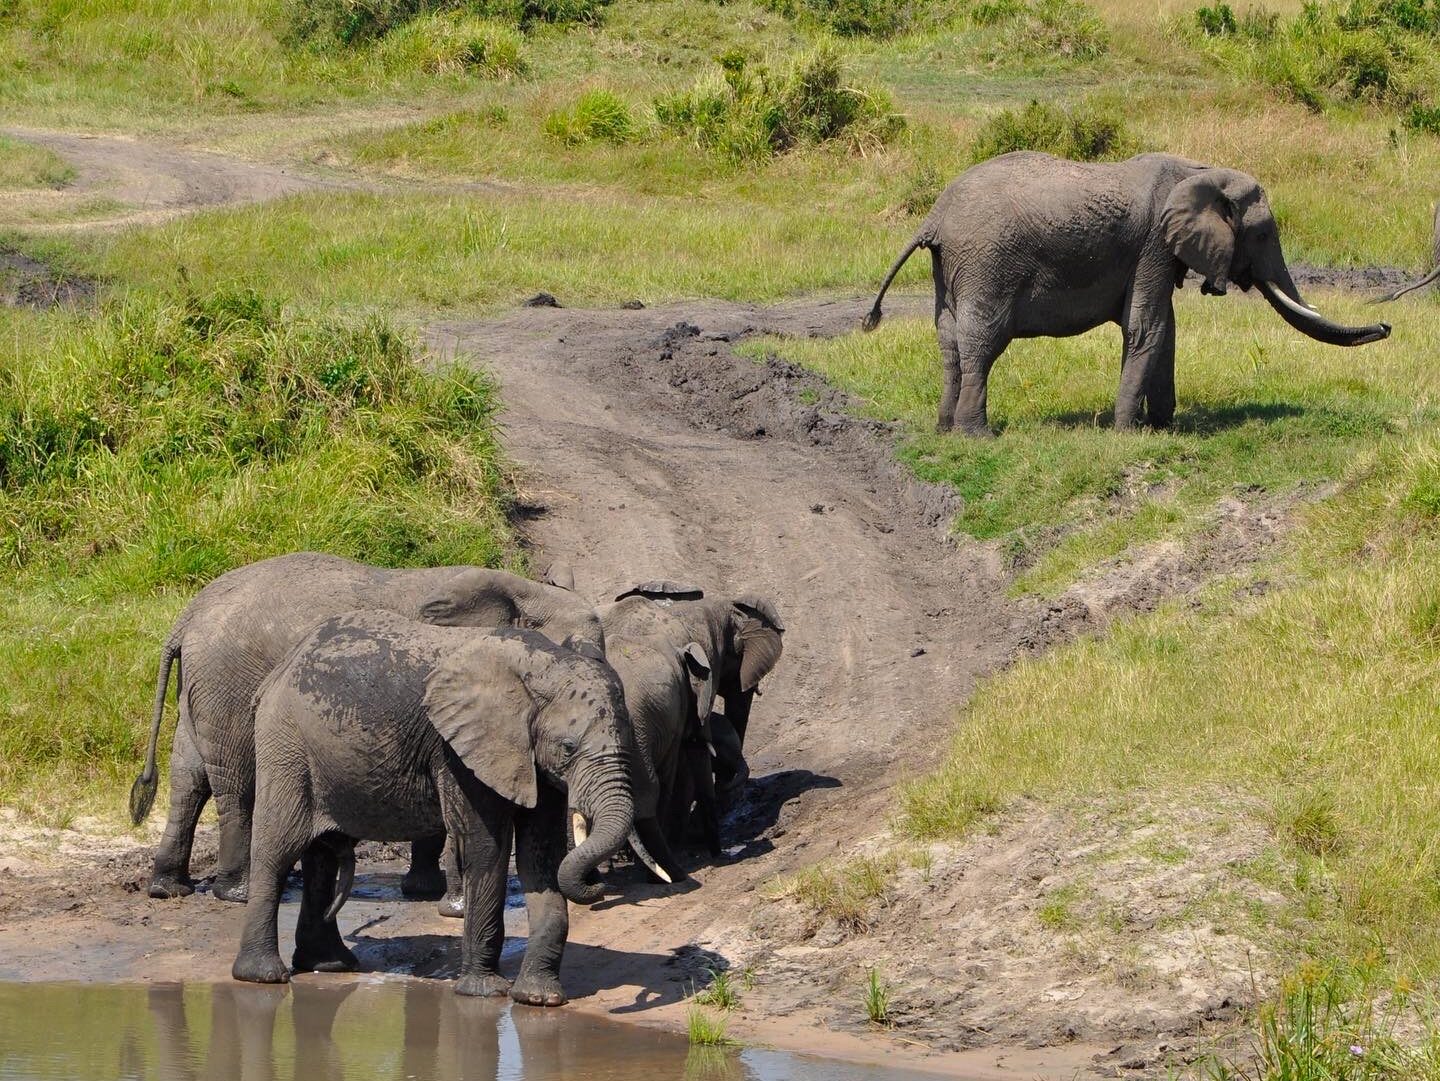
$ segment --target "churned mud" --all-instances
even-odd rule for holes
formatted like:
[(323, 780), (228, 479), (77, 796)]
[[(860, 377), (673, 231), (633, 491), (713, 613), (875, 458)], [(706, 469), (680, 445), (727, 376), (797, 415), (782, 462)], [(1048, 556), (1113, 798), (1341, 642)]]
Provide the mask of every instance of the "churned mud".
[[(1247, 1000), (1263, 965), (1235, 938), (1207, 924), (1202, 902), (1220, 889), (1247, 890), (1229, 871), (1261, 843), (1242, 829), (1212, 839), (1203, 815), (1179, 814), (1162, 832), (1183, 838), (1184, 861), (1132, 848), (1149, 827), (1124, 808), (1098, 812), (1019, 806), (970, 842), (932, 848), (896, 869), (870, 924), (829, 924), (774, 883), (818, 861), (841, 861), (887, 846), (894, 785), (935, 765), (948, 745), (958, 709), (981, 678), (1020, 658), (1258, 559), (1289, 524), (1290, 506), (1230, 500), (1188, 542), (1132, 552), (1094, 571), (1056, 600), (1010, 599), (1007, 570), (994, 550), (949, 535), (959, 498), (949, 489), (916, 481), (895, 459), (893, 427), (857, 417), (844, 396), (814, 374), (777, 359), (757, 362), (735, 355), (735, 344), (757, 334), (836, 335), (857, 327), (869, 299), (807, 299), (765, 307), (712, 301), (588, 310), (540, 304), (487, 320), (451, 320), (426, 331), (434, 352), (474, 358), (502, 383), (504, 441), (520, 470), (522, 528), (538, 559), (571, 563), (580, 593), (600, 603), (641, 579), (692, 581), (716, 596), (752, 589), (773, 596), (786, 623), (785, 654), (756, 704), (747, 744), (754, 779), (726, 825), (728, 856), (696, 865), (693, 882), (665, 888), (622, 877), (623, 893), (574, 914), (563, 979), (576, 1008), (649, 1024), (683, 1026), (688, 995), (714, 968), (748, 972), (729, 1034), (743, 1040), (872, 1061), (917, 1063), (967, 1077), (1154, 1076), (1168, 1057), (1191, 1054)], [(96, 827), (46, 830), (13, 816), (0, 819), (0, 980), (226, 980), (243, 912), (202, 892), (178, 901), (152, 901), (143, 892), (160, 813), (139, 834), (108, 838)], [(123, 141), (54, 136), (49, 143), (87, 172), (86, 152), (158, 213), (303, 190), (311, 179)], [(458, 962), (457, 926), (426, 904), (398, 900), (399, 851), (366, 845), (359, 889), (340, 920), (366, 970), (429, 976), (452, 975)], [(865, 1023), (860, 986), (872, 965), (894, 982), (894, 1028)], [(523, 908), (510, 912), (509, 965), (523, 942)], [(894, 314), (928, 314), (928, 296), (894, 299)], [(213, 859), (213, 830), (197, 840), (197, 872)]]

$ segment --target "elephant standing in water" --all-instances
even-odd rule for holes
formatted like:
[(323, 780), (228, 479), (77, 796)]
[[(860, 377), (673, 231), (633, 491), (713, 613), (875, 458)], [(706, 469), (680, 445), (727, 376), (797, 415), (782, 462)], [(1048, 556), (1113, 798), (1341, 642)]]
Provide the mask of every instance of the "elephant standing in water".
[[(324, 618), (357, 609), (381, 609), (437, 625), (491, 628), (506, 626), (538, 629), (556, 643), (570, 638), (603, 656), (603, 631), (593, 608), (569, 589), (531, 581), (510, 573), (469, 566), (389, 570), (319, 553), (298, 553), (265, 560), (225, 573), (202, 589), (177, 619), (163, 646), (146, 765), (131, 791), (131, 818), (138, 823), (147, 815), (157, 788), (156, 750), (171, 666), (178, 662), (177, 695), (179, 715), (170, 766), (170, 810), (165, 832), (157, 851), (149, 890), (151, 897), (177, 897), (192, 892), (188, 866), (197, 820), (207, 799), (214, 795), (220, 819), (220, 854), (214, 894), (223, 900), (245, 901), (254, 785), (253, 698), (264, 679), (311, 627)], [(443, 838), (420, 842), (403, 886), (408, 896), (438, 895), (446, 885), (438, 861)], [(550, 577), (573, 584), (567, 571), (556, 570)]]
[(1440, 203), (1436, 203), (1433, 228), (1432, 257), (1433, 267), (1429, 274), (1417, 281), (1405, 286), (1382, 298), (1382, 301), (1393, 301), (1406, 294), (1423, 288), (1440, 280)]
[(1191, 269), (1203, 277), (1202, 291), (1223, 296), (1230, 283), (1259, 290), (1285, 321), (1304, 334), (1327, 344), (1354, 346), (1388, 337), (1390, 326), (1342, 327), (1326, 320), (1304, 303), (1285, 264), (1275, 221), (1261, 186), (1252, 176), (1163, 154), (1146, 154), (1110, 164), (1080, 163), (1024, 150), (992, 158), (967, 170), (942, 193), (912, 241), (892, 265), (862, 326), (868, 331), (880, 323), (882, 298), (896, 274), (917, 248), (930, 250), (935, 293), (934, 315), (945, 374), (937, 428), (988, 437), (987, 382), (992, 365), (1014, 338), (1076, 335), (1108, 322), (1120, 325), (1124, 340), (1115, 427), (1169, 427), (1174, 415), (1175, 317), (1171, 295)]
[[(509, 995), (519, 1003), (552, 1006), (565, 1002), (558, 971), (568, 932), (567, 900), (589, 903), (601, 893), (585, 879), (628, 840), (642, 860), (650, 859), (634, 834), (631, 780), (633, 737), (621, 685), (607, 663), (557, 645), (531, 630), (484, 631), (416, 622), (386, 611), (360, 611), (325, 620), (308, 633), (259, 689), (254, 717), (256, 783), (250, 900), (233, 976), (251, 982), (285, 982), (290, 976), (277, 950), (277, 910), (288, 871), (299, 858), (304, 880), (293, 964), (296, 971), (352, 970), (357, 961), (342, 940), (335, 919), (353, 881), (355, 840), (413, 840), (445, 831), (459, 847), (465, 894), (461, 970), (456, 992), (466, 995)], [(498, 972), (511, 841), (530, 919), (526, 953), (513, 986)], [(595, 825), (586, 842), (567, 854), (567, 799)]]

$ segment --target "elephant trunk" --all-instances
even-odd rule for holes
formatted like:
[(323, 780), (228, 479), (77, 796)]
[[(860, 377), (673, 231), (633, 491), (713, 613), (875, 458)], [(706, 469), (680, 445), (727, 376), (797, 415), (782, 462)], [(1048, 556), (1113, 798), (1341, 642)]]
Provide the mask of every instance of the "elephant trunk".
[(1255, 282), (1265, 298), (1281, 317), (1292, 327), (1311, 338), (1326, 344), (1341, 346), (1356, 346), (1388, 338), (1391, 331), (1390, 325), (1382, 322), (1370, 326), (1348, 327), (1329, 321), (1307, 306), (1300, 296), (1287, 271), (1282, 271), (1284, 282), (1260, 279)]
[(562, 860), (557, 875), (559, 888), (567, 899), (576, 903), (589, 904), (601, 898), (604, 888), (597, 882), (586, 882), (601, 862), (613, 856), (626, 842), (634, 822), (634, 811), (631, 796), (622, 770), (620, 780), (575, 794), (575, 803), (592, 823), (592, 828), (584, 841)]

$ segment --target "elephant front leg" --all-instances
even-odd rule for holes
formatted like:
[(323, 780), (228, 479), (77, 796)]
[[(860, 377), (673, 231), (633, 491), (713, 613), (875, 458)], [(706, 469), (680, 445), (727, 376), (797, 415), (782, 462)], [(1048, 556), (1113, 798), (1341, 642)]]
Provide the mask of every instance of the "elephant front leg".
[(529, 934), (520, 972), (509, 993), (515, 1002), (538, 1006), (559, 1006), (567, 1001), (558, 976), (568, 934), (568, 905), (559, 887), (557, 873), (565, 853), (566, 795), (542, 785), (536, 808), (518, 816), (516, 839), (516, 863), (527, 906)]
[(437, 910), (440, 915), (449, 918), (463, 918), (465, 904), (463, 862), (460, 844), (453, 836), (447, 835), (443, 848), (442, 858), (445, 883), (443, 895), (437, 903)]
[(1149, 420), (1154, 427), (1170, 424), (1174, 409), (1173, 369), (1175, 340), (1173, 307), (1168, 291), (1163, 288), (1137, 289), (1128, 304), (1122, 326), (1124, 349), (1115, 412), (1115, 427), (1119, 430), (1131, 429), (1146, 420), (1145, 411), (1148, 394), (1152, 411), (1158, 408), (1159, 415), (1152, 414)]
[(432, 837), (419, 839), (411, 843), (411, 858), (410, 865), (401, 882), (401, 894), (409, 899), (436, 900), (446, 894), (447, 880), (440, 863), (446, 844), (445, 834), (440, 834)]
[[(500, 807), (498, 797), (477, 791), (466, 794), (455, 780), (448, 777), (438, 783), (447, 835), (460, 850), (459, 858), (463, 866), (463, 899), (462, 962), (455, 993), (468, 996), (499, 996), (510, 990), (510, 982), (498, 972), (504, 937), (504, 903), (513, 829), (507, 808)], [(481, 806), (471, 805), (471, 795)]]
[(272, 842), (257, 856), (252, 883), (254, 887), (246, 906), (244, 927), (238, 952), (232, 968), (232, 976), (240, 981), (263, 983), (286, 983), (291, 976), (279, 953), (277, 920), (280, 901), (290, 869), (305, 851), (308, 839), (299, 837), (287, 837), (277, 831), (270, 837)]
[(183, 715), (176, 729), (169, 768), (170, 804), (165, 830), (155, 855), (151, 881), (148, 888), (149, 896), (162, 899), (182, 897), (193, 893), (194, 887), (189, 871), (194, 835), (200, 815), (211, 794), (211, 786), (188, 718)]

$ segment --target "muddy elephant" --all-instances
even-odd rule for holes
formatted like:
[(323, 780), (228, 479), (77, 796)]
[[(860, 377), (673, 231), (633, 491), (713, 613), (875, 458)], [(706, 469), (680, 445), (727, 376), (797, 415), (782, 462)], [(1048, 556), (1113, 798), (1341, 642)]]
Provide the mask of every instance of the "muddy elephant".
[(930, 251), (935, 294), (934, 315), (945, 374), (937, 428), (988, 437), (987, 381), (994, 362), (1014, 338), (1072, 336), (1110, 322), (1122, 328), (1123, 350), (1114, 426), (1170, 426), (1174, 412), (1175, 315), (1171, 296), (1191, 269), (1203, 278), (1202, 291), (1222, 296), (1232, 282), (1247, 291), (1254, 285), (1290, 326), (1326, 344), (1354, 346), (1388, 337), (1388, 324), (1346, 328), (1325, 320), (1302, 300), (1284, 261), (1276, 223), (1261, 185), (1250, 175), (1162, 154), (1143, 154), (1119, 163), (1080, 163), (1022, 150), (974, 165), (944, 190), (912, 240), (891, 267), (862, 326), (868, 331), (880, 323), (882, 298), (896, 274), (916, 249)]
[[(446, 832), (459, 846), (465, 898), (460, 995), (509, 995), (520, 1003), (551, 1006), (565, 1002), (558, 972), (568, 930), (567, 900), (588, 903), (600, 895), (585, 879), (628, 840), (644, 859), (650, 858), (634, 835), (630, 770), (635, 744), (620, 682), (607, 663), (557, 645), (534, 631), (438, 626), (371, 609), (327, 619), (311, 630), (265, 681), (257, 696), (254, 723), (256, 774), (250, 898), (233, 976), (250, 982), (286, 982), (290, 974), (277, 949), (277, 910), (288, 871), (300, 859), (304, 881), (293, 960), (294, 971), (354, 970), (357, 961), (341, 938), (335, 918), (353, 882), (355, 842), (360, 839), (404, 841)], [(514, 986), (498, 972), (511, 841), (529, 915), (529, 938)], [(567, 799), (595, 824), (585, 843), (567, 853)]]
[(1430, 285), (1440, 280), (1440, 203), (1436, 204), (1434, 216), (1432, 248), (1432, 258), (1433, 268), (1425, 277), (1401, 288), (1381, 299), (1386, 302), (1393, 301), (1410, 292), (1418, 290)]
[[(190, 894), (189, 862), (196, 823), (206, 801), (214, 795), (220, 820), (220, 854), (214, 894), (225, 901), (245, 901), (254, 774), (252, 699), (263, 680), (312, 625), (324, 618), (355, 609), (382, 609), (437, 625), (533, 628), (557, 642), (573, 639), (603, 654), (603, 631), (592, 607), (572, 591), (505, 572), (470, 566), (391, 570), (321, 553), (299, 553), (272, 558), (230, 571), (207, 585), (180, 614), (162, 649), (146, 763), (131, 792), (131, 817), (137, 824), (148, 812), (157, 788), (156, 753), (170, 671), (177, 664), (178, 721), (170, 765), (170, 806), (166, 829), (156, 853), (149, 893), (154, 898)], [(408, 896), (437, 895), (446, 883), (437, 861), (444, 841), (434, 837), (416, 846), (414, 862), (402, 885)], [(568, 579), (568, 569), (554, 568), (551, 578)]]
[[(663, 581), (642, 583), (619, 595), (617, 601), (640, 596), (662, 605), (683, 626), (686, 639), (698, 643), (711, 663), (716, 696), (724, 701), (724, 711), (712, 710), (706, 735), (708, 752), (713, 756), (707, 766), (692, 743), (686, 756), (689, 792), (701, 804), (702, 827), (713, 852), (718, 845), (718, 809), (739, 794), (750, 772), (742, 751), (752, 706), (761, 682), (774, 668), (782, 655), (784, 626), (774, 601), (753, 592), (730, 597), (705, 597), (697, 588)], [(686, 823), (673, 819), (665, 824), (665, 831), (672, 839), (684, 834)], [(707, 773), (711, 768), (718, 793), (707, 798)], [(680, 815), (688, 813), (689, 802), (682, 797), (678, 802), (686, 804)]]
[[(716, 688), (710, 662), (702, 646), (690, 637), (687, 627), (670, 610), (641, 595), (628, 595), (598, 610), (605, 633), (607, 659), (621, 680), (635, 736), (637, 756), (634, 788), (636, 832), (665, 873), (663, 879), (676, 882), (689, 876), (670, 850), (663, 825), (676, 790), (687, 746), (704, 745)], [(583, 840), (587, 826), (581, 817), (575, 820), (576, 842)], [(703, 762), (707, 771), (710, 767), (708, 751)]]

